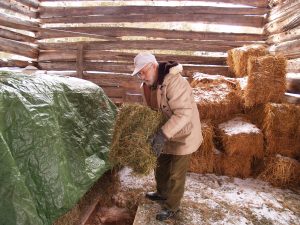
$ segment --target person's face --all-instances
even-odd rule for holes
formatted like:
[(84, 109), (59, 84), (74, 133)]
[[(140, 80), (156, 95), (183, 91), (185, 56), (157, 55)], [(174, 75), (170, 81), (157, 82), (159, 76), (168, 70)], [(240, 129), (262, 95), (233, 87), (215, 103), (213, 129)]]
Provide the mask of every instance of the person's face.
[(156, 74), (155, 67), (154, 63), (150, 63), (146, 65), (137, 75), (147, 86), (151, 86), (155, 83), (156, 79)]

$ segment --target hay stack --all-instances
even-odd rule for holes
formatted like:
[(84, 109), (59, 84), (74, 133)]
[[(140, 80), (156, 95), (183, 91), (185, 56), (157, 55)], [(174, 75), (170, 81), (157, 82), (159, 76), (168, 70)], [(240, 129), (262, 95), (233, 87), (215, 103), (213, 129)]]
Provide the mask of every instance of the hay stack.
[(300, 184), (300, 163), (296, 160), (291, 158), (285, 157), (282, 156), (278, 154), (278, 155), (272, 157), (267, 160), (266, 163), (264, 170), (261, 172), (257, 178), (271, 183), (272, 185), (280, 187), (288, 187), (299, 186)]
[(232, 156), (226, 155), (228, 154), (223, 154), (222, 157), (221, 162), (222, 174), (227, 176), (234, 177), (246, 178), (251, 176), (252, 174), (252, 164), (253, 158), (248, 156), (249, 157), (243, 157), (234, 155)]
[(241, 77), (249, 75), (249, 73), (247, 73), (248, 60), (250, 57), (254, 57), (263, 56), (267, 54), (268, 54), (268, 52), (266, 48), (262, 45), (247, 45), (249, 46), (245, 46), (238, 48), (232, 49), (227, 52), (228, 54), (227, 63), (231, 71), (233, 71), (236, 77)]
[(265, 138), (266, 144), (266, 150), (269, 155), (279, 154), (290, 157), (300, 158), (300, 106), (292, 104), (282, 104), (270, 103), (266, 105), (264, 112), (265, 115), (263, 125), (263, 130)]
[(214, 156), (213, 161), (214, 162), (213, 169), (213, 173), (217, 174), (218, 175), (223, 175), (222, 162), (223, 157), (224, 153), (223, 153), (219, 150), (215, 148), (213, 150), (213, 158)]
[(268, 56), (256, 57), (250, 57), (247, 70), (248, 72), (248, 79), (244, 94), (244, 102), (246, 107), (252, 107), (252, 106), (269, 102), (282, 102), (286, 88), (286, 77), (285, 79), (286, 71), (286, 59), (281, 56), (276, 56), (266, 55)]
[(224, 121), (230, 118), (235, 114), (241, 112), (241, 101), (239, 97), (236, 92), (236, 84), (231, 80), (225, 79), (221, 76), (216, 76), (212, 78), (205, 78), (197, 79), (197, 84), (195, 80), (193, 84), (194, 86), (193, 91), (194, 97), (198, 107), (201, 119), (210, 120), (214, 123), (219, 123)]
[(213, 151), (214, 145), (213, 143), (214, 133), (212, 124), (208, 121), (201, 121), (202, 133), (203, 137), (203, 141), (201, 145), (197, 151), (192, 154), (190, 164), (189, 170), (190, 172), (199, 173), (212, 173), (213, 171), (214, 160), (213, 155)]
[(164, 116), (160, 113), (152, 110), (148, 107), (137, 104), (124, 104), (120, 109), (116, 121), (111, 149), (109, 157), (110, 161), (113, 165), (128, 166), (132, 168), (137, 174), (147, 174), (155, 168), (156, 162), (156, 156), (153, 154), (150, 143), (148, 141), (149, 137), (155, 133), (163, 124), (165, 120)]
[(254, 157), (258, 158), (262, 158), (264, 154), (263, 147), (263, 135), (260, 129), (259, 129), (253, 124), (243, 117), (235, 117), (235, 118), (219, 125), (218, 128), (218, 136), (221, 140), (221, 146), (225, 153), (229, 156)]

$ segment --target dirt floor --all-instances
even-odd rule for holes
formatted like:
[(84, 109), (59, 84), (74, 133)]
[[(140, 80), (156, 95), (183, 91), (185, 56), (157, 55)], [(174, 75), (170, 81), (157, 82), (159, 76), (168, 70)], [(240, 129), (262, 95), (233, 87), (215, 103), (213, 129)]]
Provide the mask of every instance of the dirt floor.
[(61, 217), (60, 222), (54, 225), (69, 225), (78, 223), (79, 218), (84, 211), (98, 198), (100, 199), (98, 206), (86, 225), (101, 225), (105, 224), (126, 225), (132, 224), (137, 225), (154, 225), (167, 224), (188, 225), (211, 224), (215, 225), (219, 224), (260, 225), (292, 225), (300, 224), (300, 190), (292, 190), (275, 188), (264, 182), (253, 179), (247, 179), (231, 178), (224, 176), (218, 176), (211, 174), (204, 175), (189, 173), (187, 178), (186, 189), (181, 206), (181, 210), (175, 219), (164, 222), (159, 222), (155, 220), (155, 215), (160, 209), (159, 204), (150, 202), (144, 198), (144, 193), (155, 189), (154, 175), (152, 174), (143, 177), (135, 176), (129, 168), (124, 168), (118, 172), (111, 172), (102, 177), (73, 210), (75, 210), (72, 216), (72, 211), (64, 217), (66, 217), (65, 223)]

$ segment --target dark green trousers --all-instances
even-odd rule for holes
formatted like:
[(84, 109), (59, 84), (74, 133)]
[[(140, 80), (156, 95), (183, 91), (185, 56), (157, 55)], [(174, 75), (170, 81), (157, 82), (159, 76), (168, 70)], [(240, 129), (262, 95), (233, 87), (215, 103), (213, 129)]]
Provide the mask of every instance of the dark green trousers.
[(190, 155), (179, 155), (161, 154), (158, 158), (157, 166), (155, 171), (156, 187), (159, 194), (168, 199), (164, 203), (164, 207), (171, 210), (176, 210), (180, 207), (180, 202), (183, 196), (185, 185), (186, 175), (188, 168), (190, 159)]

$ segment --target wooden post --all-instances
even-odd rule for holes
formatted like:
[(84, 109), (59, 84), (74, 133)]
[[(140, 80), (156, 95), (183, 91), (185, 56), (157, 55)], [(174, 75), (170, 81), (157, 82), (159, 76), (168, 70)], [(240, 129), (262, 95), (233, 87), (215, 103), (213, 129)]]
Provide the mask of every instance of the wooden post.
[(84, 64), (84, 44), (82, 43), (78, 43), (77, 48), (77, 54), (76, 63), (77, 77), (82, 79), (83, 78)]

